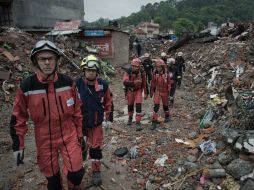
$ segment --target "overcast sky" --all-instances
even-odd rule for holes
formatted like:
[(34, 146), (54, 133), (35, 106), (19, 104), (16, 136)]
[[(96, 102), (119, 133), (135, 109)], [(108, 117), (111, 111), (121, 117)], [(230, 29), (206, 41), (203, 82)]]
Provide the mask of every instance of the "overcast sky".
[(102, 17), (105, 18), (114, 19), (119, 18), (122, 16), (129, 16), (131, 13), (139, 11), (142, 5), (145, 5), (149, 3), (153, 3), (163, 1), (161, 0), (84, 0), (85, 14), (85, 20), (90, 21), (88, 22), (94, 21)]

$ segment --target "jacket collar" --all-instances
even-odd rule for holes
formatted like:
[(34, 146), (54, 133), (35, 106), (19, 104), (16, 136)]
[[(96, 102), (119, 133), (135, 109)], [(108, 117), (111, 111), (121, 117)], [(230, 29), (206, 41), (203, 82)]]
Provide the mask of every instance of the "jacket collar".
[(45, 76), (43, 74), (39, 69), (36, 73), (37, 79), (42, 83), (46, 83), (44, 84), (49, 83), (56, 82), (58, 80), (58, 76), (57, 72), (54, 73), (54, 77), (53, 80), (45, 80)]
[[(96, 77), (94, 85), (95, 87), (95, 91), (100, 91), (100, 86), (97, 78)], [(84, 79), (84, 82), (87, 86), (87, 81), (88, 80)]]

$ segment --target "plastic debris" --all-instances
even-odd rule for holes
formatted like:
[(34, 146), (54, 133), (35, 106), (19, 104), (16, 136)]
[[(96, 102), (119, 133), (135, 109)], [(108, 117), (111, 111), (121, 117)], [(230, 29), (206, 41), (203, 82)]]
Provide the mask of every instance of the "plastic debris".
[(134, 159), (138, 157), (138, 149), (137, 151), (138, 146), (136, 145), (132, 147), (131, 146), (130, 153), (130, 158)]
[(155, 162), (154, 164), (158, 166), (160, 166), (164, 167), (165, 162), (168, 158), (169, 157), (165, 154), (163, 154), (162, 157), (158, 158)]
[(216, 150), (215, 143), (210, 140), (206, 141), (205, 141), (201, 144), (198, 146), (200, 147), (202, 152), (206, 153), (210, 153), (214, 152), (215, 154)]

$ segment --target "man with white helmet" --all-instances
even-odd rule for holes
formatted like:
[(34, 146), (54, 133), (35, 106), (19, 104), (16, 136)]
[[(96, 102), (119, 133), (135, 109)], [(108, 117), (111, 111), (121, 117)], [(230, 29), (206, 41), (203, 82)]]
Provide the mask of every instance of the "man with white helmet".
[(47, 40), (41, 40), (35, 44), (31, 52), (30, 58), (36, 70), (35, 74), (30, 76), (22, 81), (20, 87), (17, 91), (13, 107), (13, 111), (10, 124), (10, 132), (13, 142), (12, 146), (17, 166), (23, 164), (25, 144), (24, 139), (27, 132), (27, 123), (29, 116), (34, 123), (34, 129), (37, 152), (37, 161), (40, 170), (46, 178), (48, 182), (47, 187), (50, 190), (59, 190), (63, 189), (60, 171), (59, 158), (60, 153), (63, 160), (63, 172), (67, 178), (68, 182), (68, 189), (78, 189), (84, 175), (84, 171), (81, 150), (81, 143), (83, 139), (82, 128), (81, 102), (78, 96), (74, 83), (70, 77), (57, 72), (57, 67), (60, 62), (60, 53), (55, 44)]
[(162, 52), (160, 56), (160, 58), (164, 61), (165, 65), (167, 61), (167, 54), (164, 52)]
[(185, 73), (185, 61), (183, 57), (183, 53), (182, 52), (178, 52), (176, 59), (175, 60), (177, 68), (178, 66), (179, 74), (177, 84), (180, 89), (182, 79), (182, 75), (184, 71)]

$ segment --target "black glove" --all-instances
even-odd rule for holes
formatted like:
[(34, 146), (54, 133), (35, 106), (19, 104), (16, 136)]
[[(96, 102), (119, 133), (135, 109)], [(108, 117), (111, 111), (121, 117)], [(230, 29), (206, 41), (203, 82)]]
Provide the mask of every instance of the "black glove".
[(124, 81), (124, 85), (127, 87), (133, 88), (135, 86), (133, 81)]
[(14, 151), (13, 153), (17, 166), (21, 165), (19, 164), (24, 164), (23, 160), (24, 158), (24, 149), (22, 150)]

